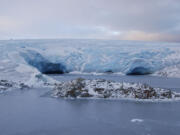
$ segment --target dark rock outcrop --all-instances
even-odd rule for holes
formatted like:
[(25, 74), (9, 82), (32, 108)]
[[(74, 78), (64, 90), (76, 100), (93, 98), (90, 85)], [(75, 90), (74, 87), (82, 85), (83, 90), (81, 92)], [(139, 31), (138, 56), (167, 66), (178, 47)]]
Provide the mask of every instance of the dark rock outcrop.
[(6, 80), (0, 80), (0, 90), (6, 90), (14, 86), (14, 83), (12, 82), (10, 82)]
[(120, 83), (111, 81), (107, 81), (102, 79), (91, 80), (87, 80), (80, 78), (74, 80), (66, 82), (58, 83), (54, 88), (54, 96), (57, 97), (69, 97), (73, 98), (84, 97), (106, 98), (118, 98), (137, 99), (169, 99), (180, 98), (179, 93), (173, 92), (174, 91), (158, 88), (154, 88), (146, 84), (126, 83)]
[(0, 92), (1, 92), (11, 89), (28, 89), (31, 88), (27, 85), (23, 83), (19, 83), (6, 80), (0, 80)]

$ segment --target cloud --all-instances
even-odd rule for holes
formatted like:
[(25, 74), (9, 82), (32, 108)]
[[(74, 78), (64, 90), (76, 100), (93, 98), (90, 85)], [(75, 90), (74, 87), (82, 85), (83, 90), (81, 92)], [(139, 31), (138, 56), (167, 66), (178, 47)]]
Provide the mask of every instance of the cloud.
[(128, 32), (122, 35), (124, 36), (120, 37), (121, 40), (137, 40), (152, 41), (165, 41), (169, 42), (173, 41), (176, 42), (180, 42), (179, 35), (180, 34), (172, 34), (156, 33), (146, 33), (142, 31), (130, 31)]
[[(60, 38), (66, 37), (73, 38), (93, 38), (116, 39), (128, 39), (147, 40), (168, 41), (178, 41), (178, 37), (180, 36), (180, 7), (180, 0), (151, 0), (147, 1), (143, 0), (37, 0), (12, 0), (0, 0), (0, 8), (1, 10), (0, 15), (5, 17), (9, 19), (0, 20), (0, 36), (2, 33), (2, 28), (6, 28), (6, 32), (10, 33), (13, 31), (13, 35), (10, 34), (6, 36), (8, 38), (17, 37), (32, 38), (36, 37), (45, 38), (49, 37)], [(17, 25), (10, 26), (15, 23)]]
[(9, 18), (2, 16), (0, 16), (0, 31), (10, 31), (8, 30), (13, 29), (17, 27), (18, 25), (18, 23)]

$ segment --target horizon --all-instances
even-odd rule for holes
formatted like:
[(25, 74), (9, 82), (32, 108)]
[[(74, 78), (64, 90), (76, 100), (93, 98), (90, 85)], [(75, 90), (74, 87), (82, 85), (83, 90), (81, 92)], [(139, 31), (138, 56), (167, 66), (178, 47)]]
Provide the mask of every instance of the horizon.
[(139, 42), (154, 43), (160, 43), (175, 44), (179, 44), (179, 42), (177, 41), (157, 41), (151, 40), (153, 41), (145, 40), (133, 40), (117, 39), (103, 39), (97, 38), (99, 39), (91, 38), (11, 38), (7, 39), (0, 39), (0, 41), (19, 41), (28, 40), (26, 41), (31, 40), (91, 40), (106, 41), (117, 41), (132, 42)]

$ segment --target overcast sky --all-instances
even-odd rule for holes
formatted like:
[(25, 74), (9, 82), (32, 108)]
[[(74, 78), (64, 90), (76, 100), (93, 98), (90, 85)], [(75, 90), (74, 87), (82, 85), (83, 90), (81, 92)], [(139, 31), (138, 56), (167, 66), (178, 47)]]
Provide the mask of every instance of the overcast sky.
[(141, 40), (164, 41), (170, 41), (175, 42), (180, 41), (180, 0), (0, 0), (0, 39), (21, 38), (85, 38), (108, 39), (133, 40)]

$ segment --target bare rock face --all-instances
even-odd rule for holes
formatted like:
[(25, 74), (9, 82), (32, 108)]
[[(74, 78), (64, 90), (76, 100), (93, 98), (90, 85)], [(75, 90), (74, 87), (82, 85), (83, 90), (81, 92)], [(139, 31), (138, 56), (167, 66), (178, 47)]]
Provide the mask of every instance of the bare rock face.
[(102, 79), (90, 80), (86, 80), (82, 78), (79, 78), (74, 80), (66, 82), (62, 82), (55, 85), (54, 90), (53, 96), (58, 97), (62, 97), (79, 98), (83, 97), (83, 98), (87, 97), (104, 98), (127, 99), (168, 99), (179, 98), (180, 96), (179, 97), (180, 94), (172, 91), (159, 88), (153, 88), (146, 84), (128, 83), (122, 83), (104, 80)]

